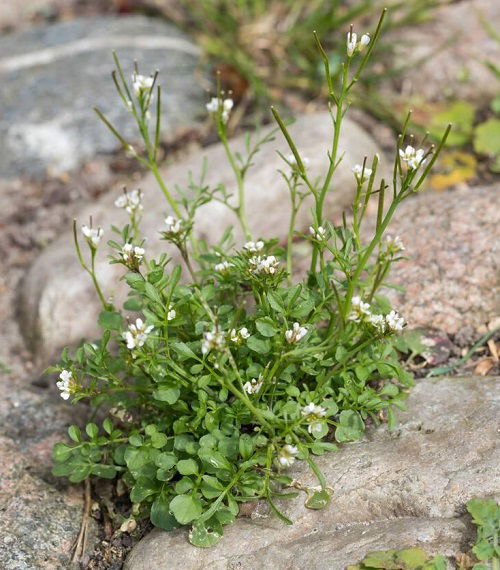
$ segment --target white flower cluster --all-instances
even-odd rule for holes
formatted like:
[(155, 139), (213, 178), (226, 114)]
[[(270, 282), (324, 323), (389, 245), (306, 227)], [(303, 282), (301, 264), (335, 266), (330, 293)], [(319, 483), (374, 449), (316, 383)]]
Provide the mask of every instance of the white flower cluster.
[(124, 261), (127, 266), (135, 267), (141, 263), (143, 259), (145, 252), (144, 248), (138, 246), (134, 246), (130, 243), (125, 243), (122, 249), (122, 256)]
[(322, 226), (318, 226), (316, 229), (312, 226), (310, 226), (309, 229), (310, 234), (318, 241), (324, 241), (326, 238), (327, 233), (326, 229)]
[(359, 324), (362, 321), (367, 322), (376, 328), (380, 333), (402, 331), (404, 324), (404, 319), (398, 315), (396, 311), (392, 310), (389, 314), (385, 316), (378, 314), (372, 314), (370, 304), (363, 302), (359, 296), (352, 297), (352, 309), (348, 319)]
[(145, 343), (149, 334), (153, 329), (153, 325), (146, 326), (146, 324), (139, 318), (137, 318), (135, 324), (133, 323), (128, 326), (128, 331), (122, 333), (123, 337), (126, 341), (127, 347), (132, 350), (138, 347), (142, 347)]
[(308, 430), (311, 434), (322, 429), (323, 422), (320, 420), (326, 416), (326, 410), (321, 406), (316, 405), (312, 402), (304, 407), (301, 412), (303, 417), (309, 422)]
[(243, 327), (238, 332), (235, 328), (231, 329), (230, 334), (230, 338), (231, 342), (238, 343), (240, 343), (245, 340), (249, 338), (250, 334), (247, 328)]
[(295, 461), (296, 457), (298, 453), (298, 448), (287, 443), (280, 451), (278, 455), (278, 463), (283, 467), (290, 467)]
[(103, 229), (100, 227), (96, 228), (92, 228), (85, 225), (83, 225), (81, 229), (83, 234), (87, 240), (90, 245), (94, 248), (98, 246), (101, 239), (103, 235)]
[(229, 98), (223, 99), (216, 97), (212, 97), (209, 103), (206, 104), (207, 111), (211, 114), (215, 114), (221, 112), (221, 118), (223, 123), (227, 123), (229, 116), (234, 104), (233, 100)]
[(262, 241), (252, 242), (254, 241), (249, 241), (244, 244), (243, 247), (244, 250), (250, 253), (256, 253), (260, 251), (264, 248), (264, 242)]
[(243, 386), (243, 388), (248, 395), (255, 394), (261, 389), (263, 383), (262, 374), (260, 374), (258, 379), (253, 378), (251, 381), (247, 381)]
[(114, 204), (116, 207), (125, 209), (127, 213), (131, 215), (138, 211), (143, 211), (142, 201), (143, 193), (139, 188), (130, 192), (125, 192), (115, 200)]
[(367, 33), (362, 35), (359, 41), (355, 32), (350, 31), (347, 35), (347, 40), (346, 44), (347, 50), (347, 56), (352, 57), (356, 51), (362, 51), (370, 42), (370, 37)]
[(71, 394), (70, 385), (72, 381), (72, 372), (67, 370), (63, 370), (59, 375), (60, 381), (56, 382), (56, 386), (61, 392), (60, 396), (65, 400), (69, 399)]
[(214, 270), (216, 271), (224, 274), (228, 272), (231, 267), (234, 267), (234, 264), (231, 263), (226, 260), (214, 265)]
[(308, 331), (306, 327), (302, 327), (297, 321), (293, 325), (292, 329), (285, 331), (285, 338), (289, 344), (293, 344), (297, 343), (306, 335)]
[(261, 274), (267, 274), (271, 275), (275, 274), (279, 267), (279, 262), (275, 256), (269, 256), (265, 257), (259, 256), (254, 256), (249, 259), (250, 270), (254, 273)]
[(147, 77), (143, 75), (137, 74), (135, 71), (132, 77), (132, 86), (134, 94), (139, 97), (150, 91), (153, 87), (154, 79), (152, 76)]
[(224, 334), (215, 329), (210, 332), (204, 332), (201, 348), (203, 356), (212, 350), (221, 350), (224, 348), (225, 344)]
[(425, 156), (425, 151), (422, 149), (416, 149), (412, 146), (408, 145), (405, 150), (399, 149), (399, 155), (402, 161), (406, 162), (410, 170), (416, 170), (420, 166), (425, 163), (424, 154)]
[(372, 173), (372, 169), (365, 167), (362, 166), (364, 165), (357, 164), (352, 168), (352, 172), (354, 173), (356, 179), (359, 184), (363, 184), (371, 175)]
[(179, 234), (182, 230), (182, 220), (177, 219), (170, 215), (166, 217), (164, 221), (167, 227), (165, 233), (174, 236)]
[(386, 235), (386, 247), (388, 252), (391, 253), (396, 253), (400, 252), (405, 251), (405, 247), (403, 242), (401, 238), (398, 236), (393, 237), (388, 235), (387, 237)]
[(176, 312), (173, 308), (172, 304), (169, 304), (169, 309), (167, 313), (167, 320), (170, 321), (176, 318)]

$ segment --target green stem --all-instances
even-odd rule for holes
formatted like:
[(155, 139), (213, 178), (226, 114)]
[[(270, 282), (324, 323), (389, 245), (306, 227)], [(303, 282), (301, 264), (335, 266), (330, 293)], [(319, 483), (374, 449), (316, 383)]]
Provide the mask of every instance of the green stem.
[(182, 218), (182, 215), (179, 209), (177, 204), (173, 198), (170, 192), (166, 186), (160, 173), (156, 162), (150, 162), (149, 167), (168, 202), (175, 214), (178, 218)]

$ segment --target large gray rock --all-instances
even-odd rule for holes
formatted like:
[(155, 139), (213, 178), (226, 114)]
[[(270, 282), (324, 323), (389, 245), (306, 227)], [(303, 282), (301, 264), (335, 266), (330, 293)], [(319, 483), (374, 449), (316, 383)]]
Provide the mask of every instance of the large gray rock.
[[(66, 232), (40, 255), (30, 270), (22, 289), (23, 332), (38, 353), (46, 357), (51, 357), (56, 349), (97, 333), (96, 322), (99, 305), (91, 281), (80, 267), (75, 254), (70, 231)], [(289, 205), (288, 190), (277, 169), (286, 167), (275, 150), (287, 153), (287, 147), (280, 133), (256, 156), (247, 178), (246, 202), (249, 221), (255, 237), (285, 237), (289, 222)], [(330, 194), (327, 209), (329, 215), (338, 214), (351, 202), (355, 184), (351, 168), (356, 163), (362, 162), (364, 156), (372, 157), (379, 150), (371, 137), (357, 125), (347, 120), (339, 148), (346, 153), (334, 177), (335, 191)], [(205, 182), (212, 187), (220, 183), (225, 184), (231, 193), (236, 193), (234, 176), (227, 163), (222, 145), (218, 144), (195, 153), (164, 171), (166, 183), (172, 190), (177, 185), (187, 188), (189, 171), (197, 181), (205, 157), (208, 167)], [(331, 121), (327, 112), (301, 117), (290, 129), (300, 151), (310, 159), (310, 174), (313, 179), (325, 169), (331, 136)], [(171, 213), (153, 177), (149, 175), (140, 185), (145, 194), (144, 217), (141, 225), (142, 233), (147, 239), (148, 255), (156, 254), (165, 248), (165, 242), (160, 241), (158, 232), (164, 225), (164, 213)], [(201, 209), (195, 225), (196, 232), (214, 243), (221, 235), (228, 224), (238, 224), (227, 207), (218, 202), (212, 202)], [(126, 222), (126, 215), (112, 204), (122, 189), (117, 190), (83, 209), (79, 217), (79, 223), (86, 223), (91, 214), (95, 223), (106, 229), (106, 239), (112, 237), (108, 229), (111, 224), (119, 225)], [(124, 286), (118, 279), (124, 269), (106, 262), (107, 246), (103, 246), (99, 253), (97, 269), (105, 295), (113, 294), (117, 299), (123, 298)], [(309, 202), (304, 205), (298, 217), (298, 228), (306, 230), (310, 221)], [(244, 153), (245, 138), (241, 137), (230, 142), (234, 150)], [(241, 233), (236, 229), (236, 243), (243, 244)], [(261, 134), (268, 133), (270, 129), (266, 127)]]
[[(500, 316), (500, 208), (492, 207), (500, 188), (498, 183), (490, 186), (456, 189), (438, 193), (427, 192), (412, 197), (402, 204), (388, 231), (403, 238), (408, 259), (398, 262), (387, 280), (404, 288), (403, 293), (392, 290), (386, 291), (396, 307), (401, 311), (411, 327), (434, 327), (454, 335), (466, 326), (476, 333), (484, 333), (485, 326)], [(373, 231), (372, 224), (367, 224), (366, 233)]]
[[(310, 511), (303, 506), (304, 497), (283, 501), (280, 506), (294, 522), (293, 526), (284, 526), (264, 504), (258, 504), (250, 518), (240, 518), (226, 530), (223, 540), (213, 549), (199, 549), (188, 544), (186, 530), (167, 533), (156, 529), (134, 548), (125, 565), (125, 570), (207, 570), (252, 569), (297, 570), (307, 567), (313, 570), (343, 570), (346, 565), (359, 562), (368, 551), (421, 546), (430, 554), (441, 553), (450, 556), (460, 551), (471, 537), (464, 520), (465, 504), (470, 498), (492, 496), (500, 494), (500, 475), (498, 453), (498, 421), (500, 410), (500, 378), (463, 377), (421, 381), (410, 393), (407, 412), (401, 414), (399, 427), (391, 433), (384, 426), (372, 430), (362, 442), (346, 445), (338, 452), (321, 457), (318, 463), (335, 492), (330, 505), (324, 511)], [(306, 466), (300, 464), (291, 474), (305, 484), (317, 485)]]
[(135, 17), (84, 19), (37, 27), (0, 38), (0, 80), (3, 86), (0, 92), (0, 136), (4, 144), (0, 156), (0, 177), (13, 178), (22, 175), (40, 175), (47, 171), (60, 172), (73, 169), (99, 152), (111, 152), (120, 147), (116, 139), (97, 119), (92, 108), (95, 104), (104, 111), (120, 131), (134, 140), (138, 139), (131, 117), (120, 101), (110, 76), (114, 66), (111, 51), (116, 50), (129, 80), (132, 71), (133, 61), (137, 60), (143, 73), (148, 75), (158, 69), (164, 89), (164, 132), (172, 139), (177, 128), (193, 126), (199, 113), (203, 111), (204, 91), (195, 75), (199, 55), (198, 50), (184, 35), (171, 25), (143, 17)]
[[(384, 36), (383, 40), (389, 42), (395, 47), (395, 56), (394, 67), (402, 67), (404, 71), (404, 82), (398, 81), (404, 91), (403, 96), (406, 105), (410, 94), (418, 100), (429, 100), (466, 99), (481, 102), (487, 102), (499, 92), (500, 82), (485, 65), (485, 60), (498, 64), (500, 57), (500, 42), (492, 36), (500, 28), (500, 5), (499, 1), (483, 0), (466, 0), (459, 2), (451, 2), (432, 11), (428, 22), (418, 26), (414, 25), (395, 29)], [(393, 93), (395, 85), (392, 80), (387, 83), (389, 92)]]

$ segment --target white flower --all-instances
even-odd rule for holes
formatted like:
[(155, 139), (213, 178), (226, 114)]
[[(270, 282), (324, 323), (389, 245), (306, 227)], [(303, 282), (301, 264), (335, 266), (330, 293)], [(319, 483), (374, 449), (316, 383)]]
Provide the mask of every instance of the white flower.
[(372, 169), (370, 169), (359, 164), (356, 164), (352, 169), (357, 181), (361, 183), (365, 182), (371, 175), (372, 173)]
[(317, 240), (319, 241), (323, 241), (326, 237), (326, 229), (322, 226), (318, 226), (317, 230), (314, 227), (310, 226), (309, 229), (310, 234)]
[(405, 322), (404, 318), (400, 317), (396, 311), (393, 310), (385, 317), (386, 323), (389, 329), (394, 332), (402, 330)]
[(350, 31), (347, 35), (347, 43), (346, 41), (347, 53), (350, 58), (354, 53), (356, 51), (357, 43), (357, 34), (354, 32)]
[(373, 315), (369, 315), (367, 319), (370, 324), (375, 327), (378, 331), (382, 333), (385, 332), (386, 326), (386, 321), (383, 315), (377, 314), (371, 314)]
[(251, 381), (247, 382), (243, 385), (243, 389), (249, 394), (254, 394), (258, 392), (261, 388), (263, 383), (262, 374), (260, 374), (258, 379), (252, 379)]
[(70, 384), (72, 380), (72, 372), (67, 370), (63, 370), (59, 375), (60, 381), (56, 382), (56, 386), (61, 392), (60, 396), (65, 400), (69, 399), (71, 394), (70, 389)]
[(179, 220), (169, 215), (164, 220), (167, 227), (165, 233), (172, 235), (177, 235), (181, 232), (182, 228), (182, 220)]
[(97, 247), (102, 237), (103, 233), (103, 229), (100, 227), (96, 228), (92, 228), (84, 225), (82, 227), (82, 232), (91, 246), (95, 248)]
[(306, 327), (302, 327), (297, 321), (293, 325), (292, 329), (286, 331), (285, 334), (286, 341), (292, 344), (296, 344), (306, 335), (308, 331)]
[(366, 316), (371, 315), (370, 306), (368, 303), (363, 302), (359, 296), (354, 296), (351, 301), (352, 306), (352, 310), (348, 318), (350, 320), (354, 322), (360, 322), (366, 318)]
[(230, 339), (232, 342), (239, 343), (249, 338), (250, 334), (247, 328), (243, 327), (238, 332), (237, 330), (233, 328), (230, 332)]
[(201, 348), (203, 355), (207, 354), (211, 349), (220, 350), (224, 347), (224, 334), (215, 329), (210, 332), (205, 332), (203, 338)]
[(370, 42), (370, 36), (367, 34), (363, 34), (358, 43), (357, 34), (351, 31), (347, 35), (347, 43), (346, 41), (347, 55), (350, 57), (352, 57), (356, 51), (362, 51)]
[(122, 333), (123, 338), (127, 341), (127, 348), (132, 349), (143, 346), (147, 339), (148, 334), (154, 329), (153, 325), (146, 326), (146, 324), (139, 318), (137, 318), (135, 324), (130, 324), (128, 327), (128, 331)]
[(421, 165), (425, 163), (424, 154), (425, 156), (425, 151), (422, 149), (416, 149), (412, 146), (408, 145), (405, 150), (399, 149), (399, 153), (401, 160), (407, 163), (409, 169), (414, 170), (418, 168)]
[(243, 249), (250, 253), (256, 253), (260, 251), (264, 248), (264, 242), (262, 241), (252, 242), (254, 241), (248, 241), (250, 242), (246, 242), (243, 246)]
[(249, 259), (250, 270), (255, 273), (275, 274), (279, 267), (279, 263), (275, 256), (270, 256), (264, 257), (258, 256), (254, 256)]
[(281, 449), (278, 455), (278, 460), (279, 464), (283, 467), (289, 467), (295, 462), (296, 456), (298, 453), (298, 447), (287, 444)]
[(141, 190), (137, 189), (130, 192), (125, 192), (119, 197), (115, 200), (114, 205), (119, 208), (122, 208), (126, 210), (128, 214), (132, 214), (138, 211), (143, 210), (142, 201), (143, 194)]
[(235, 265), (227, 261), (222, 261), (224, 262), (219, 263), (214, 266), (214, 270), (221, 273), (227, 273), (231, 267), (235, 267), (233, 266)]
[(316, 420), (326, 415), (326, 410), (322, 407), (315, 404), (312, 402), (302, 408), (301, 412), (302, 416), (306, 417), (310, 421)]
[(142, 261), (145, 251), (142, 247), (134, 246), (130, 243), (125, 243), (122, 249), (122, 256), (124, 261), (126, 265), (133, 266), (139, 265)]
[(172, 304), (169, 304), (169, 309), (167, 313), (167, 320), (170, 321), (176, 318), (176, 312), (174, 308), (173, 310)]
[(233, 100), (229, 98), (223, 100), (217, 97), (212, 97), (209, 103), (206, 104), (206, 108), (209, 113), (213, 114), (221, 112), (221, 118), (223, 123), (227, 123), (229, 116), (234, 104)]
[(148, 77), (135, 73), (132, 76), (132, 85), (134, 93), (137, 97), (141, 96), (145, 93), (149, 92), (153, 86), (154, 80), (152, 76)]
[[(294, 155), (290, 153), (285, 157), (292, 168), (296, 168), (297, 166), (297, 161)], [(302, 156), (304, 157), (300, 157), (302, 162), (303, 166), (306, 167), (309, 165), (310, 161), (308, 157)]]
[(392, 253), (395, 253), (405, 251), (405, 247), (403, 242), (399, 236), (394, 236), (396, 237), (388, 236), (390, 235), (386, 236), (386, 246), (388, 251)]

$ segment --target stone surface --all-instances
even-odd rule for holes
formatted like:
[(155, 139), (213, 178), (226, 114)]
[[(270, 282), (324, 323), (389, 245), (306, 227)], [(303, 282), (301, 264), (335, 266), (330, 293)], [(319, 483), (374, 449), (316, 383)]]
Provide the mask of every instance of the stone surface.
[[(345, 566), (360, 561), (368, 551), (421, 545), (430, 554), (441, 553), (451, 556), (464, 548), (472, 535), (465, 522), (465, 502), (474, 497), (498, 496), (500, 492), (500, 468), (498, 450), (498, 423), (500, 415), (500, 378), (462, 377), (420, 381), (410, 393), (407, 412), (400, 414), (400, 425), (391, 433), (384, 427), (371, 430), (362, 442), (345, 445), (338, 452), (320, 457), (318, 463), (335, 492), (330, 505), (324, 511), (310, 511), (303, 506), (304, 497), (282, 501), (280, 507), (294, 522), (294, 526), (284, 526), (264, 504), (259, 504), (250, 518), (240, 518), (226, 530), (223, 540), (213, 549), (197, 549), (188, 544), (186, 530), (167, 533), (156, 529), (134, 548), (125, 565), (125, 570), (169, 569), (209, 570), (250, 569), (298, 570), (306, 567), (316, 570), (344, 570)], [(308, 468), (301, 464), (290, 474), (306, 484), (316, 484)]]
[[(488, 69), (485, 64), (486, 59), (497, 64), (500, 58), (500, 43), (487, 31), (486, 26), (490, 26), (493, 33), (498, 32), (500, 25), (500, 2), (488, 0), (465, 0), (444, 5), (433, 11), (428, 22), (419, 26), (415, 25), (393, 30), (384, 36), (384, 41), (391, 42), (395, 49), (395, 67), (402, 67), (404, 78), (400, 85), (405, 101), (410, 94), (427, 100), (465, 99), (486, 102), (499, 92), (500, 82)], [(391, 80), (390, 90), (394, 90), (394, 84)]]
[(0, 177), (13, 178), (22, 175), (39, 175), (49, 171), (55, 173), (73, 169), (99, 152), (111, 152), (121, 147), (116, 139), (98, 119), (91, 107), (98, 106), (122, 132), (133, 141), (138, 139), (132, 119), (117, 95), (110, 74), (114, 67), (111, 51), (116, 49), (128, 78), (131, 74), (133, 61), (137, 60), (144, 75), (160, 69), (160, 82), (164, 88), (163, 108), (164, 116), (163, 132), (171, 139), (178, 129), (195, 125), (206, 98), (197, 74), (198, 50), (184, 35), (171, 25), (141, 16), (116, 18), (108, 17), (82, 19), (38, 27), (0, 37), (0, 77), (3, 87), (0, 93), (0, 136), (4, 142), (0, 160)]
[[(464, 188), (437, 193), (427, 192), (411, 198), (402, 204), (388, 230), (393, 235), (400, 235), (405, 243), (408, 259), (394, 265), (389, 281), (405, 288), (405, 292), (387, 291), (394, 304), (405, 317), (411, 327), (434, 327), (453, 335), (465, 327), (472, 327), (477, 332), (484, 332), (484, 327), (500, 316), (500, 210), (497, 206), (499, 184), (485, 187)], [(367, 225), (368, 234), (373, 229)]]
[[(70, 233), (66, 232), (40, 255), (30, 270), (22, 289), (22, 328), (31, 345), (43, 356), (50, 357), (63, 345), (97, 333), (96, 318), (99, 308), (93, 286), (78, 264)], [(289, 221), (289, 206), (288, 189), (276, 170), (283, 167), (283, 162), (275, 151), (287, 152), (286, 144), (280, 134), (256, 156), (247, 179), (246, 202), (249, 221), (255, 237), (285, 237)], [(346, 153), (336, 173), (336, 191), (329, 196), (328, 211), (337, 215), (351, 202), (354, 185), (354, 177), (351, 171), (351, 166), (380, 151), (369, 135), (354, 123), (347, 121), (339, 146)], [(231, 192), (235, 192), (234, 176), (227, 164), (222, 146), (217, 144), (192, 154), (182, 161), (166, 169), (165, 180), (169, 188), (187, 187), (189, 171), (197, 181), (205, 157), (208, 165), (205, 183), (213, 187), (220, 183), (224, 183)], [(331, 135), (331, 121), (326, 112), (302, 117), (290, 128), (300, 151), (310, 158), (310, 172), (313, 179), (325, 168)], [(159, 241), (158, 230), (162, 229), (164, 213), (171, 213), (153, 177), (148, 177), (141, 184), (145, 197), (144, 217), (141, 226), (143, 235), (147, 238), (148, 254), (157, 253), (165, 248), (165, 242)], [(213, 242), (219, 238), (228, 224), (237, 224), (231, 212), (219, 202), (212, 202), (201, 209), (195, 227), (196, 231)], [(99, 201), (86, 207), (78, 217), (80, 222), (86, 222), (91, 214), (95, 223), (107, 229), (112, 224), (126, 223), (126, 215), (114, 207), (113, 202), (122, 190), (117, 190)], [(99, 254), (98, 273), (105, 292), (119, 298), (123, 295), (123, 283), (118, 280), (123, 271), (118, 265), (109, 266), (106, 260), (106, 245)], [(297, 227), (307, 232), (310, 216), (306, 203), (299, 214)], [(234, 149), (244, 152), (244, 139), (240, 137), (232, 142)], [(236, 229), (236, 243), (242, 243), (241, 233)]]
[(61, 0), (3, 0), (0, 4), (0, 30), (4, 29), (15, 28), (25, 23), (36, 15), (42, 13), (51, 13), (56, 4), (61, 2)]
[[(4, 570), (30, 570), (34, 569), (65, 570), (69, 568), (72, 548), (79, 532), (82, 519), (83, 507), (82, 487), (77, 485), (66, 489), (57, 488), (41, 479), (31, 472), (31, 464), (19, 450), (19, 443), (2, 436), (0, 440), (0, 456), (2, 460), (0, 466), (0, 567)], [(94, 521), (90, 520), (88, 530), (88, 546), (91, 550), (96, 541), (97, 528)]]

